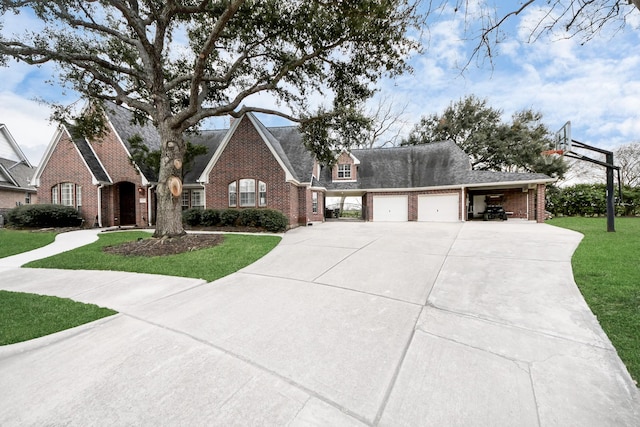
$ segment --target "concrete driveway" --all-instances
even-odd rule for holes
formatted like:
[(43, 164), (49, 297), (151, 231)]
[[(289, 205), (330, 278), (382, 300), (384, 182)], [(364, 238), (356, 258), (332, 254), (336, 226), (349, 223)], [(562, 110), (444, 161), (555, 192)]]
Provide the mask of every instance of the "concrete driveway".
[(543, 224), (511, 221), (490, 223), (328, 223), (289, 231), (276, 249), (251, 266), (216, 282), (112, 272), (76, 272), (0, 267), (0, 288), (64, 296), (117, 309), (120, 314), (94, 323), (29, 342), (0, 348), (0, 425), (79, 425), (398, 426), (636, 426), (640, 417), (640, 396), (628, 373), (575, 286), (569, 261), (581, 238), (580, 234)]

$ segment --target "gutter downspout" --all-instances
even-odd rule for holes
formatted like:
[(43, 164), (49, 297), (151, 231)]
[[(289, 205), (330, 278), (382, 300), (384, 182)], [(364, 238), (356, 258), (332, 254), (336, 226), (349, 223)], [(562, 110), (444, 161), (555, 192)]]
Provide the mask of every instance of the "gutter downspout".
[(103, 187), (104, 189), (104, 184), (100, 184), (97, 188), (98, 209), (97, 216), (97, 223), (99, 228), (102, 228), (102, 210), (101, 195), (101, 191)]
[(150, 185), (148, 186), (147, 187), (147, 223), (150, 228), (151, 224), (152, 205), (151, 201), (151, 190), (153, 190), (154, 189), (156, 185)]
[(466, 191), (464, 184), (460, 187), (461, 191), (461, 198), (462, 204), (461, 202), (462, 208), (462, 222), (466, 222), (468, 218), (468, 209), (469, 209)]

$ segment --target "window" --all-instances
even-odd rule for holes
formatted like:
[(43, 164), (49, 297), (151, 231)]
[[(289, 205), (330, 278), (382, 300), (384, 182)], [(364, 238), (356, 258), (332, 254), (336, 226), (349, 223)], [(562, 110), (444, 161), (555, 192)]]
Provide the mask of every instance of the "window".
[(259, 206), (262, 207), (266, 206), (267, 203), (266, 198), (266, 194), (267, 190), (266, 183), (259, 181), (259, 186), (258, 184), (259, 192)]
[(251, 179), (241, 179), (239, 182), (240, 204), (241, 207), (255, 207), (255, 180)]
[[(56, 185), (51, 188), (51, 204), (61, 204), (67, 206), (71, 206), (79, 209), (82, 205), (82, 186), (67, 182)], [(30, 203), (30, 200), (26, 203)]]
[(252, 179), (240, 179), (229, 184), (228, 188), (229, 206), (232, 207), (267, 207), (267, 184), (263, 181)]
[(318, 193), (316, 192), (312, 192), (312, 213), (318, 213)]
[(52, 187), (51, 192), (51, 203), (54, 204), (59, 204), (58, 189), (58, 185), (56, 185)]
[(25, 193), (25, 204), (31, 204), (31, 193)]
[(61, 187), (61, 204), (67, 206), (73, 206), (74, 202), (73, 193), (74, 185), (71, 183), (62, 183), (60, 189)]
[(236, 181), (233, 182), (228, 185), (229, 202), (229, 206), (232, 207), (236, 207), (237, 205), (237, 188)]
[(82, 205), (82, 186), (78, 185), (76, 187), (76, 205), (79, 210)]
[(191, 207), (196, 208), (204, 208), (204, 203), (203, 190), (192, 190), (191, 193)]
[(187, 210), (189, 207), (189, 191), (187, 190), (183, 190), (182, 195), (182, 210)]
[(338, 167), (338, 178), (351, 178), (351, 165), (349, 164), (339, 164)]

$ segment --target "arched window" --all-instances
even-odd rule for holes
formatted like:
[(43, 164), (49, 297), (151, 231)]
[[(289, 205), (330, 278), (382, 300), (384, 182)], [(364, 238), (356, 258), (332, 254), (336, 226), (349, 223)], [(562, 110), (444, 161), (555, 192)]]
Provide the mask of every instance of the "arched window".
[(82, 186), (68, 182), (64, 182), (51, 187), (51, 204), (59, 204), (78, 208), (82, 206)]
[(267, 207), (267, 185), (265, 182), (258, 180), (246, 178), (231, 182), (228, 186), (228, 193), (229, 207)]

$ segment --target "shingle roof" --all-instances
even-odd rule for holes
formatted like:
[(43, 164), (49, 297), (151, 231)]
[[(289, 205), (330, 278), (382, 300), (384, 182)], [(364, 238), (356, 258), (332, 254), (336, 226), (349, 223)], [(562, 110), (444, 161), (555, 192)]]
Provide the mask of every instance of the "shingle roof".
[[(352, 150), (352, 154), (360, 161), (355, 182), (333, 182), (330, 168), (323, 168), (320, 178), (311, 183), (316, 186), (322, 186), (330, 190), (356, 190), (422, 188), (461, 185), (477, 185), (508, 182), (551, 180), (548, 176), (541, 174), (513, 173), (471, 170), (468, 156), (452, 141), (444, 141), (435, 143), (401, 147)], [(304, 146), (302, 136), (297, 127), (265, 127), (258, 119), (252, 120), (268, 141), (289, 171), (298, 182), (308, 183), (312, 181), (314, 157)], [(106, 111), (110, 121), (129, 150), (131, 150), (129, 139), (135, 135), (141, 136), (144, 143), (152, 150), (160, 150), (160, 139), (156, 128), (149, 122), (142, 126), (132, 122), (133, 112), (123, 107), (108, 103)], [(207, 147), (207, 153), (196, 158), (191, 168), (185, 175), (184, 184), (194, 184), (204, 170), (227, 133), (228, 129), (222, 130), (205, 130), (197, 133), (185, 135), (185, 140)], [(143, 173), (152, 182), (157, 179), (154, 172), (144, 165), (139, 165)]]
[(297, 127), (290, 126), (288, 127), (275, 127), (267, 128), (270, 133), (279, 143), (282, 148), (288, 162), (291, 166), (291, 171), (298, 181), (307, 183), (311, 181), (313, 171), (314, 157), (305, 147), (302, 140), (302, 136)]
[(384, 189), (419, 188), (454, 185), (460, 184), (459, 177), (470, 170), (470, 165), (468, 157), (457, 145), (450, 141), (413, 146), (352, 150), (352, 154), (361, 161), (357, 172), (357, 182), (353, 183), (331, 182), (331, 171), (326, 167), (320, 179), (328, 189)]
[(460, 184), (470, 185), (477, 184), (503, 183), (508, 182), (531, 181), (551, 181), (552, 179), (547, 175), (539, 173), (516, 173), (506, 172), (484, 171), (477, 171), (473, 170), (459, 176)]
[[(134, 113), (127, 108), (111, 103), (106, 103), (105, 108), (106, 115), (129, 152), (132, 150), (129, 140), (135, 136), (140, 136), (143, 142), (151, 151), (160, 150), (161, 146), (161, 140), (157, 131), (150, 119), (143, 125), (134, 122)], [(150, 181), (157, 181), (156, 173), (149, 165), (140, 164), (138, 166), (145, 177)]]
[(35, 187), (30, 184), (30, 179), (35, 175), (36, 168), (22, 162), (17, 162), (14, 160), (0, 158), (0, 164), (1, 174), (5, 174), (8, 175), (9, 180), (0, 182), (0, 186), (4, 188), (15, 189), (30, 190), (35, 191)]
[(94, 177), (97, 181), (105, 183), (110, 183), (111, 181), (107, 173), (99, 161), (91, 147), (84, 137), (73, 137), (73, 141), (76, 146), (81, 154), (83, 158)]
[(207, 149), (206, 154), (200, 155), (195, 158), (189, 170), (187, 170), (183, 179), (185, 184), (193, 184), (201, 175), (215, 152), (224, 138), (228, 131), (225, 129), (223, 130), (210, 130), (200, 131), (197, 133), (185, 135), (184, 139), (195, 145), (204, 145)]
[[(273, 129), (277, 134), (279, 129), (283, 128), (273, 128), (269, 129), (264, 126), (258, 119), (253, 116), (255, 120), (253, 121), (268, 140), (270, 144), (278, 155), (289, 172), (291, 172), (294, 178), (299, 181), (306, 181), (310, 180), (311, 176), (308, 176), (307, 180), (304, 180), (302, 174), (300, 173), (301, 165), (294, 166), (293, 159), (288, 155), (291, 154), (291, 157), (295, 157), (295, 150), (293, 150), (293, 146), (288, 139), (295, 136), (290, 133), (282, 133), (277, 138), (272, 132)], [(289, 149), (290, 153), (286, 153), (284, 146), (286, 145)]]

